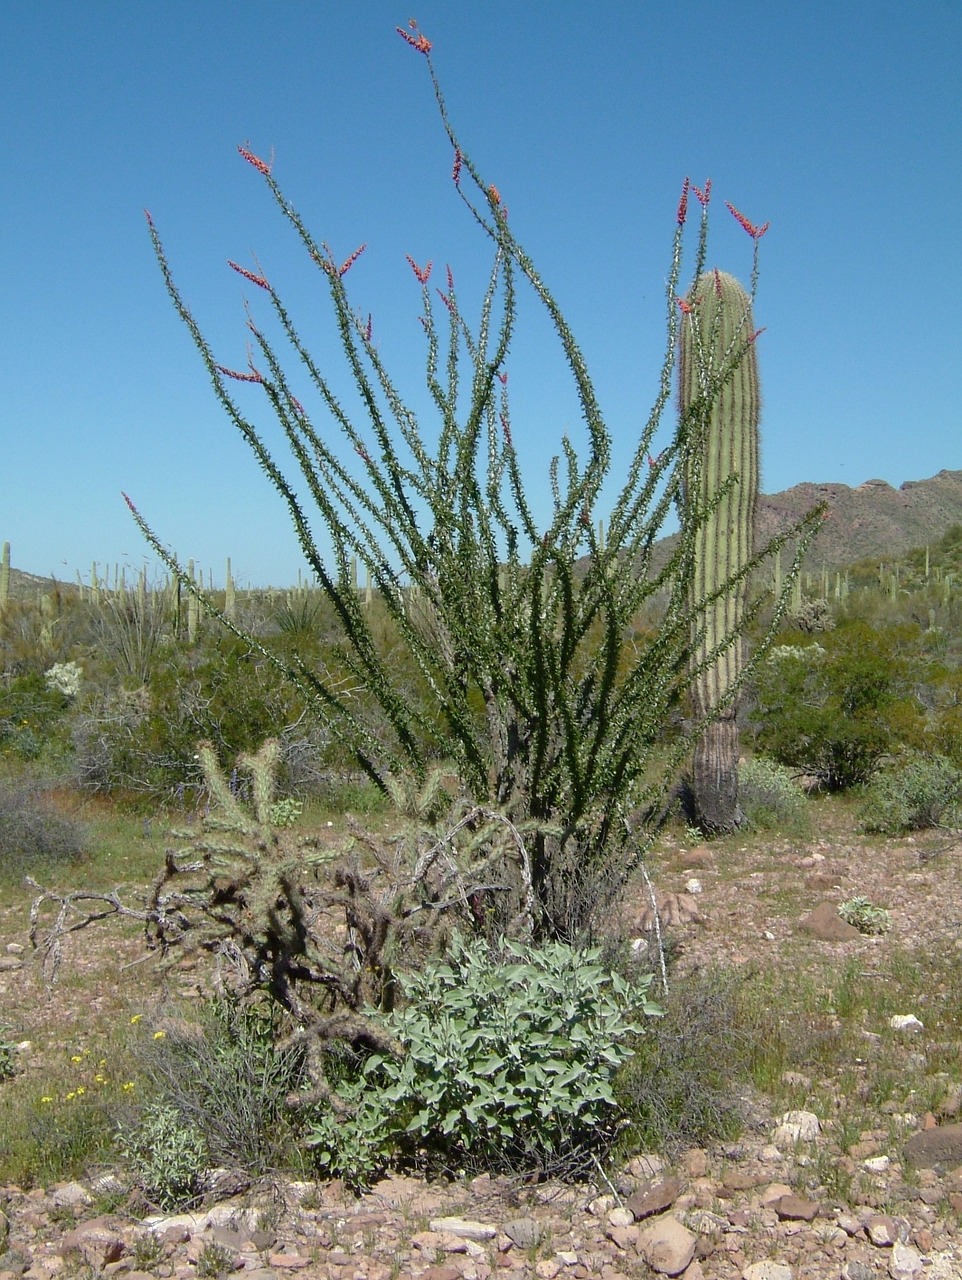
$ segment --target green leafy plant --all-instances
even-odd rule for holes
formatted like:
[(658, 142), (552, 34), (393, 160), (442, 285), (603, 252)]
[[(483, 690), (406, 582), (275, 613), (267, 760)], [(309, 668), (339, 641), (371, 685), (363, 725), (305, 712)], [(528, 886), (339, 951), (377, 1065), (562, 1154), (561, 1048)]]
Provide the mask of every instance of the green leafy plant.
[(804, 792), (788, 768), (764, 757), (754, 757), (739, 764), (739, 799), (744, 815), (745, 825), (754, 830), (771, 830), (776, 829), (798, 831), (806, 827), (808, 816), (808, 801)]
[(864, 934), (877, 935), (887, 932), (891, 926), (891, 915), (886, 909), (875, 906), (864, 896), (856, 895), (839, 905), (838, 912), (843, 919)]
[(962, 826), (962, 771), (945, 758), (909, 752), (878, 773), (865, 789), (860, 808), (861, 821), (867, 831), (892, 835), (941, 826)]
[(17, 1073), (17, 1048), (16, 1044), (6, 1039), (7, 1029), (0, 1024), (0, 1082), (13, 1078)]
[[(433, 68), (430, 41), (402, 33), (427, 60), (454, 161), (455, 189), (493, 249), (493, 265), (476, 324), (470, 322), (449, 272), (438, 302), (429, 284), (430, 267), (410, 262), (420, 287), (421, 318), (427, 346), (427, 385), (438, 426), (424, 429), (385, 366), (371, 327), (348, 295), (346, 281), (362, 251), (341, 260), (313, 236), (265, 161), (243, 146), (239, 154), (260, 176), (327, 289), (351, 380), (369, 420), (362, 428), (349, 417), (329, 375), (319, 367), (267, 272), (230, 264), (263, 298), (271, 319), (249, 317), (250, 365), (241, 371), (218, 359), (176, 283), (155, 224), (148, 227), (168, 291), (196, 346), (219, 401), (287, 508), (306, 559), (339, 624), (338, 660), (316, 663), (270, 653), (251, 635), (244, 642), (280, 666), (365, 772), (383, 789), (388, 775), (411, 775), (423, 785), (442, 742), (470, 802), (499, 812), (526, 836), (538, 935), (574, 939), (603, 919), (646, 848), (629, 814), (658, 814), (679, 767), (711, 719), (727, 714), (735, 687), (709, 709), (701, 708), (669, 752), (664, 750), (665, 731), (687, 696), (693, 654), (706, 604), (735, 592), (766, 556), (798, 534), (794, 560), (775, 610), (776, 622), (816, 522), (810, 519), (699, 589), (696, 579), (696, 540), (731, 488), (699, 489), (697, 500), (683, 500), (704, 452), (707, 410), (736, 373), (744, 348), (712, 371), (663, 450), (653, 443), (671, 391), (680, 313), (677, 302), (690, 188), (684, 183), (667, 277), (666, 344), (655, 403), (638, 436), (621, 491), (608, 500), (612, 439), (577, 341), (549, 288), (512, 230), (500, 192), (484, 179), (453, 130)], [(546, 312), (571, 375), (586, 435), (583, 458), (565, 437), (547, 477), (551, 503), (543, 519), (524, 488), (506, 384), (522, 286)], [(278, 421), (300, 475), (295, 484), (278, 465), (255, 418), (258, 402)], [(736, 650), (756, 611), (750, 608), (713, 634), (713, 656)], [(200, 588), (130, 503), (135, 519), (150, 543), (193, 597)], [(665, 566), (654, 569), (652, 548), (677, 505), (683, 528)], [(696, 279), (706, 264), (709, 192), (705, 186), (695, 265)], [(660, 625), (640, 633), (638, 615), (657, 600)], [(389, 652), (378, 644), (378, 628), (385, 614), (398, 641)], [(357, 590), (357, 566), (370, 576), (371, 592)], [(762, 231), (737, 214), (756, 247)], [(412, 696), (411, 670), (430, 697)], [(236, 629), (212, 599), (203, 606)]]
[(447, 956), (402, 979), (405, 1004), (381, 1023), (400, 1044), (403, 1056), (372, 1055), (363, 1068), (368, 1086), (407, 1126), (394, 1131), (399, 1150), (449, 1172), (461, 1169), (550, 1172), (571, 1177), (584, 1170), (616, 1140), (622, 1118), (611, 1086), (616, 1072), (631, 1055), (647, 1018), (661, 1011), (647, 998), (651, 975), (629, 981), (601, 963), (601, 950), (577, 950), (561, 942), (535, 948), (506, 940), (499, 955), (480, 939), (453, 937)]
[(163, 1209), (183, 1209), (197, 1202), (200, 1194), (200, 1177), (208, 1165), (207, 1151), (202, 1134), (197, 1127), (186, 1122), (180, 1109), (162, 1101), (153, 1101), (146, 1104), (135, 1125), (121, 1128), (117, 1134), (117, 1143), (129, 1166), (132, 1175), (146, 1196)]

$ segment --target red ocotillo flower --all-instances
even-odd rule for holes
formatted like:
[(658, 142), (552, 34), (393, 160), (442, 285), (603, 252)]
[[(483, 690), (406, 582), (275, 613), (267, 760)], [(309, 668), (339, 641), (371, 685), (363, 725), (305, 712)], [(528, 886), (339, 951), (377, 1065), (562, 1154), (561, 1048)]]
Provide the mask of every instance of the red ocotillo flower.
[(456, 186), (459, 185), (463, 161), (462, 154), (458, 148), (455, 151), (452, 173), (452, 178)]
[(433, 261), (429, 260), (424, 268), (419, 268), (410, 255), (406, 255), (406, 259), (413, 271), (420, 284), (425, 285), (430, 276), (433, 265)]
[(273, 160), (271, 163), (267, 163), (257, 156), (246, 147), (239, 145), (237, 149), (241, 156), (259, 172), (267, 177), (271, 174)]
[(241, 266), (232, 260), (228, 260), (229, 267), (246, 279), (261, 288), (270, 291), (270, 287), (265, 277), (254, 273)]
[(706, 182), (704, 189), (699, 188), (691, 183), (691, 190), (693, 191), (703, 208), (707, 206), (710, 200), (712, 184), (712, 180), (710, 177)]
[(687, 175), (684, 181), (677, 211), (676, 219), (678, 226), (683, 226), (686, 220), (687, 214), (690, 180)]
[(752, 333), (748, 339), (748, 344), (754, 343), (757, 338), (764, 332), (766, 327), (761, 327)]
[(415, 36), (411, 34), (402, 27), (396, 27), (397, 33), (412, 47), (418, 52), (424, 55), (429, 54), (432, 48), (432, 43), (424, 35), (420, 33)]
[(495, 185), (491, 184), (488, 189), (488, 194), (491, 201), (495, 206), (501, 206), (501, 196), (499, 190)]
[(263, 377), (257, 370), (252, 368), (249, 373), (245, 373), (234, 370), (220, 364), (216, 364), (215, 367), (222, 375), (233, 380), (250, 383), (263, 383)]
[(763, 226), (759, 227), (752, 223), (729, 202), (726, 202), (726, 206), (735, 218), (748, 234), (756, 241), (760, 239), (769, 228), (770, 223), (766, 222)]
[(694, 305), (685, 299), (679, 297), (675, 299), (678, 306), (682, 313), (686, 315), (691, 314), (694, 310)]

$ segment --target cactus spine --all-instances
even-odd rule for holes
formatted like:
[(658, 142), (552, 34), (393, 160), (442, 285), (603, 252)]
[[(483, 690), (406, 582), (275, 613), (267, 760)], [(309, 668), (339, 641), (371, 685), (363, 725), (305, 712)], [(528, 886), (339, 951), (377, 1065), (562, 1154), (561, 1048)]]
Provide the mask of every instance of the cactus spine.
[(740, 632), (748, 581), (740, 576), (753, 557), (755, 514), (759, 483), (759, 439), (760, 395), (750, 298), (734, 277), (714, 270), (700, 276), (691, 291), (682, 329), (680, 368), (680, 410), (693, 434), (686, 479), (685, 501), (688, 518), (695, 520), (694, 631), (691, 692), (696, 717), (713, 717), (696, 745), (690, 788), (694, 819), (707, 832), (727, 832), (739, 825), (738, 788), (738, 734), (734, 691), (745, 660)]

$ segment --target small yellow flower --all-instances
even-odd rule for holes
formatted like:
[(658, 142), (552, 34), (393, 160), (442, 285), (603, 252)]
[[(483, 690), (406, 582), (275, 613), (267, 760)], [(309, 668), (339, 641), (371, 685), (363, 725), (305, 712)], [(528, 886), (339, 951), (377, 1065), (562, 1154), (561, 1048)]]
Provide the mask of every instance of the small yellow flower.
[(130, 1019), (130, 1024), (133, 1025), (137, 1024), (142, 1018), (143, 1014), (134, 1014)]
[(129, 1092), (133, 1091), (135, 1087), (135, 1083), (132, 1081), (127, 1081), (122, 1086), (122, 1092)]
[(41, 1104), (50, 1104), (53, 1102), (53, 1098), (50, 1096), (43, 1096), (39, 1099)]
[(77, 1054), (71, 1055), (70, 1061), (75, 1064), (80, 1064), (83, 1060), (82, 1056)]
[(65, 1101), (69, 1101), (74, 1099), (76, 1097), (76, 1093), (73, 1090), (65, 1095)]
[(77, 1086), (74, 1094), (78, 1097), (84, 1095), (86, 1091), (84, 1086)]
[(107, 1059), (103, 1058), (99, 1061), (98, 1066), (100, 1069), (104, 1069), (107, 1064)]
[(166, 1037), (166, 1032), (162, 1030), (157, 1030), (153, 1035), (153, 1040), (158, 1040)]
[(107, 1082), (106, 1077), (102, 1074), (98, 1072), (93, 1078), (95, 1083), (100, 1084), (106, 1084)]

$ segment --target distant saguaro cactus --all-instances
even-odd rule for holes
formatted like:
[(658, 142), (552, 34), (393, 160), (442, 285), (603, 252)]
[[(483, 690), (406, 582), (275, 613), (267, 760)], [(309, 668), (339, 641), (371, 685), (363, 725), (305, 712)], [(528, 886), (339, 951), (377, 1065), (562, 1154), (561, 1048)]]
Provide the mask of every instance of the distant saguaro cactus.
[(695, 747), (690, 789), (695, 820), (707, 832), (726, 832), (739, 825), (736, 695), (744, 658), (742, 634), (748, 571), (754, 555), (754, 525), (759, 482), (759, 440), (760, 394), (750, 297), (735, 278), (718, 270), (700, 275), (686, 300), (681, 338), (680, 403), (682, 421), (703, 438), (703, 448), (691, 451), (685, 493), (688, 516), (696, 526), (693, 588), (695, 641), (692, 656), (692, 696), (696, 718), (710, 717)]

